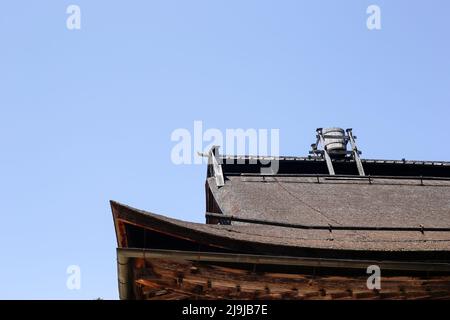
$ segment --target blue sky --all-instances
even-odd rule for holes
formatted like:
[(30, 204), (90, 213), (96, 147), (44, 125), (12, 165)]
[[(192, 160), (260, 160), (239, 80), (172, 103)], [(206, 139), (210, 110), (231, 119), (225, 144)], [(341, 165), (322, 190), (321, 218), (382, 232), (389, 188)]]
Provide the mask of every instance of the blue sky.
[[(450, 2), (443, 0), (397, 1), (237, 0), (47, 1), (8, 1), (0, 4), (0, 167), (1, 231), (0, 298), (71, 299), (118, 298), (114, 230), (108, 201), (112, 199), (140, 208), (186, 220), (203, 222), (205, 165), (174, 165), (169, 157), (174, 144), (169, 138), (176, 128), (193, 129), (194, 120), (202, 120), (204, 128), (251, 128), (280, 129), (280, 151), (286, 155), (306, 155), (313, 140), (315, 128), (331, 126), (353, 127), (364, 158), (450, 160), (449, 142), (450, 94)], [(382, 30), (368, 31), (366, 8), (371, 4), (380, 5)], [(79, 264), (81, 271), (81, 290), (67, 290), (66, 267)], [(71, 3), (81, 7), (81, 30), (68, 30), (66, 9)]]

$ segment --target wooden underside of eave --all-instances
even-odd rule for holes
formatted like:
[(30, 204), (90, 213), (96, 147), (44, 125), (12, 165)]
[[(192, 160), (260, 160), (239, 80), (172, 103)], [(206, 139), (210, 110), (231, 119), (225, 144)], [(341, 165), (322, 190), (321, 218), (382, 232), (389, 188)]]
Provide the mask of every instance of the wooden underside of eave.
[(276, 299), (325, 300), (384, 299), (450, 299), (450, 276), (417, 277), (383, 277), (381, 290), (369, 290), (366, 285), (367, 275), (353, 276), (325, 276), (310, 274), (301, 274), (265, 272), (258, 269), (233, 266), (223, 266), (212, 263), (198, 263), (186, 260), (170, 259), (153, 259), (134, 258), (132, 264), (132, 282), (134, 298), (146, 300), (217, 299)]

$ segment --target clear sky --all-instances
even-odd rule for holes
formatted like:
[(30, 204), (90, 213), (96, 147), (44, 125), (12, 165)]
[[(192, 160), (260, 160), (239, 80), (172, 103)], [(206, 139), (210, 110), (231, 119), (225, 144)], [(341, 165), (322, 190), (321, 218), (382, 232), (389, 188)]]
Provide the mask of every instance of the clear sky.
[[(2, 228), (0, 235), (0, 298), (117, 299), (116, 240), (108, 201), (112, 199), (143, 209), (186, 220), (204, 222), (204, 193), (205, 165), (173, 165), (170, 154), (175, 143), (170, 140), (171, 133), (178, 128), (193, 129), (194, 120), (201, 120), (205, 129), (249, 128), (280, 129), (280, 148), (283, 155), (306, 155), (314, 138), (316, 127), (338, 126), (354, 128), (363, 157), (370, 158), (433, 160), (450, 160), (448, 144), (450, 140), (450, 2), (446, 0), (349, 1), (225, 0), (39, 1), (3, 0), (0, 6), (0, 189)], [(66, 9), (72, 3), (81, 8), (81, 30), (68, 30)], [(381, 8), (381, 30), (368, 30), (366, 9), (373, 3)], [(78, 265), (81, 269), (81, 290), (69, 290), (66, 286), (68, 265)]]

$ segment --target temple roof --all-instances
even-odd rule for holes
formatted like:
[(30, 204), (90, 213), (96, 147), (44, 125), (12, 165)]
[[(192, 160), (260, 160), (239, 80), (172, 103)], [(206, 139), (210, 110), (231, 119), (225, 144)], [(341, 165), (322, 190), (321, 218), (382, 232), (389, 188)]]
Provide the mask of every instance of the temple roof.
[[(447, 162), (363, 160), (367, 176), (358, 176), (354, 161), (333, 161), (337, 175), (327, 175), (325, 163), (319, 159), (277, 157), (278, 172), (271, 174), (263, 174), (261, 168), (267, 165), (262, 158), (220, 156), (223, 183), (218, 186), (213, 167), (209, 164), (206, 182), (206, 225), (178, 220), (125, 206), (116, 202), (111, 202), (115, 221), (119, 247), (152, 248), (168, 249), (167, 244), (173, 249), (202, 247), (209, 251), (220, 250), (229, 252), (297, 256), (313, 256), (350, 258), (450, 260), (450, 166)], [(142, 238), (152, 239), (151, 244)]]

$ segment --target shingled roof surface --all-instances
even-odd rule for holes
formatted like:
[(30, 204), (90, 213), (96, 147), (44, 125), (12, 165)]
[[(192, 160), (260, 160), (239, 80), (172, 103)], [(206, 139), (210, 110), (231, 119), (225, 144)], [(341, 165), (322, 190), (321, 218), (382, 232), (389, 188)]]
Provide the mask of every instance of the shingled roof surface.
[[(278, 157), (279, 172), (274, 175), (262, 174), (261, 158), (222, 156), (224, 185), (218, 188), (213, 172), (208, 170), (207, 187), (207, 211), (242, 219), (255, 220), (251, 224), (237, 220), (231, 222), (235, 232), (246, 233), (267, 241), (289, 243), (296, 245), (344, 250), (427, 251), (439, 250), (450, 251), (450, 163), (446, 162), (393, 160), (362, 160), (368, 176), (362, 177), (357, 175), (355, 161), (333, 161), (338, 174), (337, 176), (328, 176), (325, 162), (319, 159)], [(306, 226), (322, 227), (329, 226), (332, 237), (324, 230), (310, 230), (271, 226), (267, 228), (257, 221), (272, 222)], [(362, 230), (365, 228), (376, 228), (392, 230)], [(419, 228), (427, 228), (433, 231), (419, 232)], [(416, 231), (406, 231), (405, 228), (416, 228)]]
[(234, 216), (309, 225), (333, 225), (388, 227), (450, 227), (450, 181), (407, 179), (373, 179), (345, 178), (321, 177), (292, 177), (228, 176), (223, 187), (217, 188), (214, 177), (208, 178), (207, 183), (220, 209), (221, 213)]
[[(445, 253), (450, 251), (450, 236), (448, 232), (427, 232), (423, 233), (412, 231), (395, 232), (387, 231), (354, 231), (336, 230), (331, 233), (326, 230), (304, 230), (275, 226), (253, 225), (218, 225), (195, 223), (178, 220), (122, 205), (116, 202), (111, 202), (115, 220), (126, 224), (137, 225), (143, 228), (160, 232), (164, 234), (169, 234), (176, 238), (182, 239), (205, 245), (226, 249), (237, 252), (250, 252), (256, 254), (303, 255), (312, 255), (321, 256), (320, 249), (329, 251), (347, 251), (346, 256), (352, 257), (351, 252), (360, 251), (364, 252), (366, 258), (371, 256), (366, 254), (371, 251), (403, 253), (425, 251), (437, 253)], [(119, 247), (126, 247), (124, 238), (133, 236), (117, 230)], [(316, 253), (312, 251), (319, 249)]]

